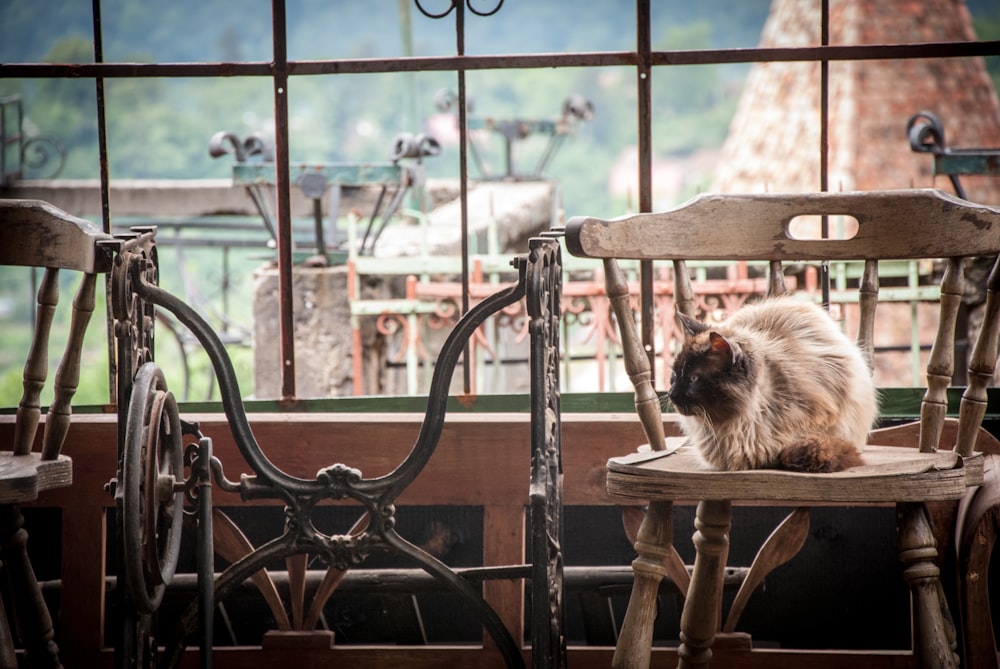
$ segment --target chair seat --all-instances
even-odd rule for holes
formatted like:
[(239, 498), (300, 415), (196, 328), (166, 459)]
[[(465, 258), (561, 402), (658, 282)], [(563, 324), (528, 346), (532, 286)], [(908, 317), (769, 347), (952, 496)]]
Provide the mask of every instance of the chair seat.
[(609, 460), (607, 467), (607, 491), (614, 497), (645, 500), (712, 500), (829, 503), (866, 503), (961, 499), (968, 487), (981, 484), (983, 477), (983, 458), (981, 452), (964, 459), (952, 451), (921, 453), (915, 449), (893, 446), (867, 445), (863, 455), (866, 464), (839, 472), (814, 474), (767, 469), (734, 472), (709, 470), (699, 460), (695, 448), (685, 443), (685, 437), (667, 438), (667, 451), (633, 454)]
[(0, 451), (0, 504), (20, 504), (35, 500), (41, 491), (72, 485), (72, 462), (70, 457), (61, 454), (55, 459), (43, 460), (40, 453), (35, 452), (16, 456), (10, 451)]

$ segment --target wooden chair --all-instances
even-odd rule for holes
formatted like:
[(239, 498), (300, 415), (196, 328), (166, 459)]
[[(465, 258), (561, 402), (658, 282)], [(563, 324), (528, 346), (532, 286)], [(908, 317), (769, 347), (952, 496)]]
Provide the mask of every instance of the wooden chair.
[[(969, 365), (969, 383), (961, 400), (956, 441), (943, 445), (942, 434), (955, 434), (946, 421), (947, 391), (952, 379), (956, 322), (963, 290), (962, 257), (996, 255), (1000, 249), (1000, 210), (972, 204), (933, 189), (849, 193), (702, 195), (672, 211), (627, 216), (609, 221), (577, 216), (566, 224), (566, 244), (573, 255), (604, 259), (608, 290), (621, 329), (627, 369), (636, 389), (636, 406), (652, 449), (608, 461), (607, 490), (628, 504), (650, 503), (635, 543), (634, 586), (615, 654), (615, 667), (648, 667), (658, 585), (667, 574), (686, 595), (681, 616), (678, 667), (708, 666), (716, 637), (727, 636), (727, 652), (721, 665), (734, 667), (743, 651), (751, 652), (749, 638), (732, 635), (744, 604), (766, 575), (798, 553), (808, 534), (808, 505), (838, 504), (862, 505), (892, 503), (897, 506), (899, 556), (914, 605), (914, 650), (904, 666), (957, 667), (956, 636), (943, 593), (935, 537), (926, 504), (934, 500), (961, 500), (973, 486), (982, 485), (984, 457), (976, 450), (1000, 333), (1000, 270), (994, 268), (990, 278), (985, 321)], [(784, 292), (783, 261), (862, 261), (864, 270), (859, 280), (859, 345), (872, 356), (880, 260), (928, 258), (944, 259), (938, 330), (927, 367), (927, 382), (918, 429), (906, 427), (873, 433), (863, 466), (832, 474), (804, 474), (773, 470), (705, 471), (682, 437), (665, 438), (659, 399), (650, 382), (649, 360), (635, 331), (628, 287), (614, 259), (673, 260), (675, 310), (695, 317), (695, 301), (686, 261), (761, 261), (769, 270), (769, 293)], [(728, 551), (732, 504), (735, 500), (798, 507), (762, 545), (723, 624), (721, 616), (722, 586)], [(671, 505), (678, 500), (698, 500), (695, 536), (696, 557), (691, 576), (672, 545)], [(854, 217), (859, 230), (849, 239), (798, 239), (790, 230), (790, 221), (801, 215)], [(899, 666), (899, 657), (886, 656), (886, 665)]]
[[(16, 624), (30, 667), (59, 667), (58, 649), (53, 639), (53, 625), (26, 551), (27, 536), (19, 505), (35, 500), (42, 491), (72, 484), (72, 462), (60, 452), (70, 424), (70, 402), (78, 386), (83, 337), (94, 307), (96, 276), (111, 269), (111, 248), (102, 247), (102, 241), (112, 239), (89, 222), (71, 216), (46, 203), (32, 200), (0, 200), (0, 264), (44, 268), (37, 296), (37, 313), (34, 336), (23, 372), (23, 394), (17, 410), (14, 440), (9, 450), (0, 451), (0, 555), (7, 573)], [(41, 415), (40, 398), (48, 371), (49, 334), (59, 300), (60, 270), (72, 270), (83, 274), (72, 308), (72, 318), (65, 351), (55, 376), (53, 395), (44, 423), (40, 450), (34, 450)], [(0, 668), (17, 668), (13, 640), (6, 613), (0, 605)]]

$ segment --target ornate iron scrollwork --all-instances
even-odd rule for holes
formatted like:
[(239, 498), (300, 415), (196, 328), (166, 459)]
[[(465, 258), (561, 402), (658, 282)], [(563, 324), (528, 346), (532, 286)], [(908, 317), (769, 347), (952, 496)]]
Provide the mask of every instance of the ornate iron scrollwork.
[[(414, 0), (419, 11), (425, 16), (432, 19), (438, 19), (446, 17), (454, 10), (462, 4), (462, 0), (448, 0), (448, 4), (447, 8), (439, 12), (432, 12), (426, 9), (420, 0)], [(474, 14), (481, 17), (488, 17), (497, 13), (503, 5), (504, 0), (496, 0), (496, 3), (492, 9), (484, 10), (477, 9), (473, 0), (465, 0), (465, 6)]]
[[(565, 666), (565, 641), (562, 630), (562, 467), (560, 451), (559, 338), (561, 267), (558, 242), (550, 237), (531, 240), (529, 254), (514, 260), (519, 282), (485, 299), (459, 319), (442, 347), (434, 371), (422, 428), (406, 458), (390, 473), (372, 478), (342, 462), (321, 469), (312, 480), (287, 475), (267, 458), (252, 434), (232, 365), (218, 335), (193, 308), (156, 285), (155, 247), (118, 255), (112, 281), (112, 306), (118, 343), (122, 398), (132, 397), (132, 407), (123, 406), (124, 443), (117, 482), (121, 534), (129, 546), (124, 577), (135, 612), (125, 645), (135, 658), (150, 657), (152, 620), (173, 567), (177, 508), (186, 492), (188, 503), (197, 507), (198, 524), (208, 527), (213, 516), (209, 478), (226, 491), (237, 492), (245, 499), (273, 499), (285, 504), (286, 523), (282, 534), (234, 559), (217, 578), (208, 573), (210, 591), (191, 604), (178, 622), (175, 643), (165, 648), (164, 666), (176, 666), (199, 621), (204, 603), (222, 600), (272, 560), (307, 554), (325, 562), (331, 570), (347, 570), (375, 553), (390, 552), (410, 559), (470, 605), (494, 640), (508, 667), (523, 667), (522, 650), (476, 586), (397, 533), (395, 502), (432, 457), (443, 428), (451, 376), (467, 344), (487, 318), (501, 314), (527, 297), (532, 364), (532, 472), (530, 484), (533, 552), (534, 650), (536, 668)], [(251, 471), (231, 482), (223, 475), (222, 464), (211, 456), (210, 440), (180, 420), (160, 369), (152, 362), (154, 309), (166, 309), (192, 332), (207, 353), (219, 382), (222, 402), (235, 443)], [(313, 512), (324, 499), (357, 501), (361, 518), (345, 533), (323, 533), (313, 524)], [(181, 430), (201, 436), (202, 446), (182, 457)], [(184, 480), (184, 466), (190, 467), (191, 480)], [(206, 560), (211, 564), (210, 544)]]
[[(285, 532), (234, 562), (214, 581), (215, 600), (222, 600), (237, 586), (271, 560), (306, 553), (324, 560), (333, 569), (345, 569), (358, 564), (374, 552), (392, 552), (410, 559), (468, 602), (478, 615), (510, 667), (523, 666), (520, 648), (478, 589), (436, 559), (397, 534), (394, 501), (418, 475), (433, 454), (443, 426), (451, 376), (465, 346), (485, 320), (523, 299), (529, 284), (532, 294), (534, 354), (545, 381), (538, 387), (539, 414), (532, 496), (539, 504), (538, 522), (544, 526), (536, 555), (544, 565), (535, 577), (539, 603), (544, 601), (542, 620), (548, 624), (553, 612), (561, 613), (561, 463), (558, 456), (558, 363), (559, 264), (558, 245), (552, 240), (535, 240), (527, 258), (518, 260), (519, 283), (483, 300), (459, 320), (442, 347), (434, 372), (423, 427), (407, 457), (391, 473), (366, 479), (361, 471), (339, 462), (321, 470), (313, 480), (290, 476), (274, 465), (261, 450), (250, 428), (232, 366), (219, 337), (191, 307), (134, 272), (129, 288), (137, 301), (122, 304), (150, 304), (169, 311), (196, 336), (209, 356), (219, 380), (223, 405), (237, 446), (253, 473), (241, 475), (238, 487), (243, 499), (276, 499), (286, 504)], [(352, 531), (344, 534), (324, 534), (315, 527), (310, 516), (318, 503), (327, 498), (357, 500), (365, 514)], [(180, 623), (177, 646), (169, 650), (168, 663), (176, 662), (198, 619), (198, 604), (192, 604)], [(561, 625), (556, 614), (555, 630), (536, 635), (558, 656), (562, 644)], [(233, 487), (214, 463), (211, 469), (222, 487)], [(131, 337), (135, 325), (119, 329)]]
[[(115, 341), (112, 387), (114, 395), (111, 400), (118, 405), (119, 446), (116, 478), (108, 484), (108, 490), (117, 498), (123, 494), (126, 434), (132, 389), (139, 368), (153, 359), (155, 316), (152, 305), (141, 300), (132, 288), (141, 280), (153, 284), (158, 280), (158, 260), (155, 242), (156, 229), (138, 227), (108, 243), (115, 253), (109, 290), (109, 302)], [(133, 562), (131, 571), (137, 593), (141, 582), (145, 601), (137, 604), (131, 597), (128, 587), (117, 588), (114, 597), (115, 604), (121, 613), (116, 645), (116, 665), (120, 667), (146, 667), (154, 664), (158, 651), (154, 635), (154, 616), (148, 609), (155, 609), (162, 592), (162, 585), (147, 586), (141, 563)], [(127, 584), (125, 543), (119, 540), (117, 557), (119, 583)], [(145, 479), (145, 462), (140, 458), (137, 468), (130, 472), (142, 490)], [(138, 519), (129, 527), (133, 537), (138, 537), (142, 530), (142, 519)], [(116, 528), (119, 538), (123, 536), (124, 513), (119, 509)], [(161, 580), (164, 575), (163, 565), (157, 559), (157, 571)], [(160, 546), (154, 541), (149, 543), (151, 556)], [(159, 436), (161, 421), (157, 420), (155, 435)], [(141, 470), (142, 479), (135, 479)], [(150, 573), (152, 583), (157, 578)]]
[(537, 238), (530, 241), (527, 259), (527, 304), (531, 345), (531, 363), (532, 451), (530, 497), (531, 503), (532, 577), (532, 631), (533, 665), (536, 669), (566, 667), (566, 642), (563, 630), (563, 558), (561, 424), (559, 361), (559, 331), (561, 308), (561, 258), (559, 242), (551, 238)]
[[(65, 166), (66, 156), (66, 149), (57, 139), (44, 135), (28, 136), (23, 127), (24, 112), (22, 99), (18, 94), (0, 98), (0, 147), (15, 147), (13, 165), (7, 165), (5, 159), (10, 155), (0, 155), (0, 185), (18, 179), (56, 178)], [(13, 118), (12, 122), (8, 122), (8, 114)]]
[(180, 418), (176, 402), (167, 389), (162, 372), (154, 362), (146, 362), (135, 377), (130, 399), (120, 477), (115, 496), (120, 535), (124, 544), (123, 563), (127, 583), (132, 601), (141, 613), (148, 614), (155, 612), (174, 573), (179, 555), (183, 509), (184, 458)]

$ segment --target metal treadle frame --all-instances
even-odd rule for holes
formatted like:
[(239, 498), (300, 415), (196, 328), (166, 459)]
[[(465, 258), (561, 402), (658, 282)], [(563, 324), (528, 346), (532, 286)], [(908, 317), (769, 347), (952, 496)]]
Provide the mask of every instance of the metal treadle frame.
[[(519, 282), (488, 297), (465, 314), (445, 341), (436, 364), (422, 427), (407, 457), (390, 473), (372, 478), (345, 463), (334, 463), (318, 472), (314, 480), (291, 476), (271, 462), (253, 436), (233, 368), (222, 341), (202, 317), (184, 301), (155, 285), (155, 264), (144, 256), (120, 255), (112, 281), (119, 348), (121, 411), (119, 472), (113, 484), (119, 511), (119, 532), (123, 570), (119, 582), (129, 584), (120, 601), (126, 618), (118, 645), (118, 666), (177, 666), (189, 639), (202, 639), (202, 666), (211, 666), (212, 615), (204, 615), (262, 567), (276, 559), (309, 553), (333, 569), (346, 570), (363, 563), (373, 553), (391, 553), (406, 557), (468, 603), (494, 641), (509, 668), (525, 666), (521, 648), (476, 586), (400, 535), (395, 528), (395, 502), (431, 459), (442, 431), (452, 374), (470, 338), (488, 317), (527, 297), (531, 339), (532, 457), (530, 488), (532, 555), (532, 637), (534, 667), (565, 666), (565, 641), (562, 629), (562, 467), (560, 449), (558, 334), (561, 269), (559, 246), (554, 238), (531, 239), (529, 253), (513, 260)], [(231, 481), (211, 453), (211, 441), (196, 425), (182, 422), (162, 371), (153, 362), (152, 310), (165, 309), (187, 327), (207, 352), (219, 381), (222, 404), (235, 442), (250, 471)], [(214, 577), (211, 494), (213, 484), (228, 492), (238, 492), (243, 499), (273, 499), (285, 504), (286, 521), (283, 533), (257, 547)], [(174, 639), (155, 639), (152, 622), (176, 564), (179, 495), (187, 499), (187, 513), (198, 518), (199, 596), (178, 620)], [(353, 499), (361, 508), (357, 524), (343, 534), (324, 534), (312, 521), (312, 512), (322, 501)], [(180, 433), (196, 436), (198, 442), (182, 448)], [(164, 649), (162, 658), (155, 657), (158, 646)]]

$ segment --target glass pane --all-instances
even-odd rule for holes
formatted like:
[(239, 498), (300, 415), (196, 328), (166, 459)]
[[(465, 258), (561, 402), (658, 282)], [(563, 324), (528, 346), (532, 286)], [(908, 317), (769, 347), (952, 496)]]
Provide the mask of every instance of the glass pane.
[[(654, 49), (748, 48), (757, 46), (771, 4), (769, 0), (752, 0), (737, 2), (729, 0), (704, 0), (694, 3), (677, 0), (658, 0), (651, 3), (651, 34)], [(815, 4), (818, 12), (819, 2), (802, 4)]]
[[(16, 0), (1, 0), (0, 5), (0, 62), (8, 63), (55, 62), (93, 62), (93, 24), (90, 0), (76, 0), (55, 3), (27, 2)], [(83, 44), (81, 48), (76, 48), (77, 43)]]
[(200, 0), (174, 0), (170, 2), (138, 2), (134, 0), (101, 0), (104, 47), (104, 60), (108, 62), (175, 62), (270, 61), (272, 53), (270, 0), (230, 0), (207, 2)]

